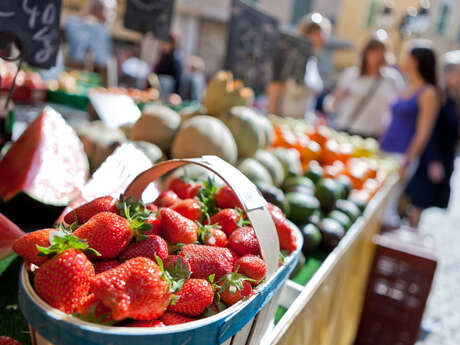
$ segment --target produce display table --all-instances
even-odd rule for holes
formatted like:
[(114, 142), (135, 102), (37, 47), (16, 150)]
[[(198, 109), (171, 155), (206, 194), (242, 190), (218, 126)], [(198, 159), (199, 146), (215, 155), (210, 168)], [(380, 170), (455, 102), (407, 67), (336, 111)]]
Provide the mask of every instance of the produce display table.
[(261, 344), (276, 344), (335, 345), (349, 345), (353, 343), (359, 321), (364, 298), (367, 279), (375, 248), (372, 239), (379, 230), (380, 226), (380, 220), (391, 192), (398, 181), (397, 175), (392, 175), (368, 205), (363, 215), (350, 229), (339, 245), (326, 259), (305, 286), (289, 280), (281, 294), (281, 306), (287, 309), (275, 327), (265, 335)]

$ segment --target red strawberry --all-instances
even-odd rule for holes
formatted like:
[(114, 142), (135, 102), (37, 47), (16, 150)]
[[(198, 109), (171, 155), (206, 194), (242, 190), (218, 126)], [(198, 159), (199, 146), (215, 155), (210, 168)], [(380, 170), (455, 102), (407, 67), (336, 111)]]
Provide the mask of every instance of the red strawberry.
[(164, 260), (168, 255), (168, 245), (164, 239), (156, 235), (148, 235), (146, 240), (142, 240), (142, 241), (131, 244), (125, 249), (120, 253), (119, 258), (123, 260), (127, 260), (133, 258), (142, 256), (155, 260), (155, 255), (157, 255), (160, 259)]
[(144, 235), (155, 235), (162, 236), (161, 225), (161, 221), (159, 217), (157, 217), (156, 213), (153, 213), (149, 215), (145, 221), (145, 223), (151, 225), (152, 227), (152, 229), (144, 232)]
[(49, 259), (45, 256), (38, 256), (39, 252), (36, 246), (48, 247), (50, 244), (49, 240), (51, 231), (56, 231), (56, 229), (42, 229), (44, 230), (39, 230), (29, 233), (25, 236), (16, 240), (13, 245), (13, 250), (20, 256), (25, 260), (30, 262), (39, 266)]
[(104, 324), (110, 324), (113, 320), (111, 316), (111, 310), (104, 305), (92, 292), (90, 295), (84, 297), (81, 302), (76, 309), (77, 317), (90, 322)]
[(147, 321), (135, 321), (125, 326), (129, 327), (164, 327), (165, 325), (164, 323), (159, 320), (151, 320)]
[(173, 303), (167, 308), (171, 311), (180, 313), (189, 316), (198, 316), (204, 311), (206, 307), (212, 303), (214, 295), (213, 289), (211, 285), (207, 280), (201, 279), (190, 279), (185, 281), (182, 287), (173, 299)]
[(171, 296), (169, 293), (169, 285), (162, 279), (160, 270), (156, 263), (147, 258), (140, 257), (129, 260), (113, 269), (102, 273), (94, 277), (92, 284), (92, 290), (97, 297), (108, 307), (112, 310), (113, 319), (118, 321), (127, 318), (131, 318), (137, 320), (152, 320), (156, 319), (163, 314), (169, 304)]
[(248, 254), (252, 254), (256, 255), (260, 254), (260, 246), (255, 233), (254, 229), (251, 227), (243, 227), (236, 230), (230, 235), (229, 240), (228, 247), (236, 252), (238, 255), (243, 256)]
[(203, 184), (200, 183), (193, 186), (189, 189), (188, 198), (195, 198), (198, 194), (199, 190), (204, 187)]
[(235, 261), (235, 267), (239, 267), (238, 272), (250, 278), (255, 280), (254, 285), (258, 284), (265, 277), (266, 271), (266, 265), (263, 259), (257, 256), (253, 255), (246, 255), (242, 257)]
[(187, 199), (180, 201), (175, 204), (170, 208), (183, 216), (189, 219), (194, 221), (198, 221), (202, 216), (202, 212), (198, 201), (194, 199)]
[(198, 230), (198, 225), (194, 222), (171, 209), (164, 208), (160, 210), (161, 228), (164, 235), (166, 239), (169, 243), (183, 243), (188, 244), (197, 242)]
[(238, 267), (235, 272), (229, 273), (219, 279), (217, 283), (220, 285), (219, 294), (221, 299), (227, 306), (231, 306), (240, 300), (244, 298), (249, 298), (253, 293), (251, 283), (252, 279), (249, 279), (238, 272)]
[(158, 207), (152, 203), (150, 203), (146, 205), (145, 208), (150, 211), (154, 213), (158, 212)]
[(0, 345), (23, 345), (20, 342), (14, 339), (7, 336), (0, 336)]
[(228, 242), (227, 236), (224, 232), (214, 225), (207, 225), (200, 227), (199, 233), (201, 242), (206, 245), (213, 246), (222, 247), (226, 247)]
[(231, 287), (229, 287), (221, 292), (220, 295), (221, 300), (228, 306), (230, 306), (234, 304), (243, 299), (246, 299), (252, 296), (253, 292), (251, 284), (247, 281), (243, 281), (242, 284), (243, 285), (241, 289), (236, 288), (236, 289), (232, 294)]
[(186, 181), (186, 177), (176, 177), (174, 178), (173, 178), (169, 181), (167, 189), (169, 189), (175, 192), (179, 198), (180, 198), (184, 199), (189, 197), (189, 192), (192, 187), (192, 185)]
[(113, 260), (109, 260), (99, 261), (94, 262), (93, 265), (95, 270), (95, 274), (98, 274), (106, 271), (116, 267), (120, 265), (120, 262), (114, 259)]
[(281, 210), (276, 206), (268, 203), (268, 208), (271, 215), (277, 231), (280, 245), (280, 248), (286, 250), (293, 251), (297, 248), (295, 232), (292, 225), (285, 217)]
[(185, 246), (180, 250), (180, 255), (183, 259), (187, 260), (191, 267), (192, 278), (207, 279), (211, 274), (215, 274), (215, 278), (219, 278), (233, 270), (235, 259), (231, 251), (226, 248), (201, 245), (190, 244)]
[(181, 324), (193, 321), (195, 321), (195, 319), (188, 317), (182, 315), (174, 312), (170, 312), (168, 311), (163, 314), (159, 320), (165, 325), (174, 325)]
[(170, 190), (166, 191), (163, 191), (154, 202), (153, 204), (157, 206), (158, 207), (169, 207), (180, 201), (180, 199), (174, 191)]
[[(118, 214), (118, 211), (116, 207), (116, 201), (113, 197), (109, 196), (104, 196), (95, 199), (76, 208), (65, 215), (64, 220), (67, 224), (71, 224), (76, 222), (80, 225), (85, 223), (92, 217), (96, 214), (102, 212), (113, 212)], [(74, 218), (76, 214), (76, 219)]]
[(236, 195), (228, 185), (222, 185), (224, 186), (220, 187), (215, 196), (216, 203), (218, 207), (223, 209), (228, 208), (237, 208), (237, 207), (242, 209), (242, 206), (237, 196)]
[(268, 210), (272, 217), (273, 218), (281, 219), (286, 217), (285, 216), (282, 210), (277, 206), (273, 204), (269, 203), (267, 205)]
[(82, 252), (72, 248), (65, 251), (42, 264), (36, 273), (34, 279), (34, 284), (37, 294), (46, 302), (53, 307), (67, 313), (72, 313), (84, 297), (88, 294), (90, 287), (90, 280), (94, 275), (94, 268), (92, 264)]
[(129, 222), (124, 218), (111, 212), (103, 212), (95, 215), (87, 222), (74, 231), (73, 235), (81, 239), (86, 239), (89, 246), (97, 251), (101, 254), (101, 258), (116, 258), (122, 250), (129, 244), (133, 236), (133, 232)]
[(241, 227), (243, 222), (241, 213), (233, 209), (224, 209), (213, 215), (210, 219), (210, 224), (216, 224), (220, 226), (222, 231), (228, 236), (235, 230), (239, 227)]
[(191, 272), (191, 268), (190, 264), (186, 258), (183, 258), (179, 255), (170, 255), (163, 260), (163, 261), (165, 269), (169, 271), (173, 271), (175, 269), (179, 259), (181, 261), (179, 266), (183, 267), (185, 271)]

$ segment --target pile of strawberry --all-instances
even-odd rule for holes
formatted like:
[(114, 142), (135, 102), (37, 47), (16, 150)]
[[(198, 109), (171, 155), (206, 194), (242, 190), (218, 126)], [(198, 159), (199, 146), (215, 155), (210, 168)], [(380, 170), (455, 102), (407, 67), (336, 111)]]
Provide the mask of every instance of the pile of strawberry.
[[(215, 314), (243, 299), (249, 298), (253, 293), (253, 288), (265, 278), (266, 266), (261, 256), (259, 243), (252, 227), (242, 211), (240, 202), (228, 186), (217, 187), (212, 179), (199, 182), (188, 181), (184, 178), (173, 178), (166, 189), (153, 203), (145, 205), (134, 200), (124, 200), (123, 195), (117, 200), (109, 196), (100, 197), (73, 210), (64, 217), (65, 224), (60, 224), (58, 229), (43, 229), (28, 234), (15, 242), (12, 248), (30, 264), (36, 293), (51, 306), (90, 322), (116, 326), (154, 327), (184, 323)], [(280, 240), (280, 246), (288, 253), (296, 249), (295, 234), (290, 224), (277, 206), (270, 205), (269, 209), (276, 226)]]

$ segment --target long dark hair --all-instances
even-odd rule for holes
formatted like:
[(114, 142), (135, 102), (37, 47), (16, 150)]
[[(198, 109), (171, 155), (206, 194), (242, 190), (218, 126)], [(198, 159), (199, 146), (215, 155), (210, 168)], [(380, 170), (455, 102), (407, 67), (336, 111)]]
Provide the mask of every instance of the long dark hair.
[(369, 52), (375, 50), (380, 49), (385, 50), (386, 46), (384, 42), (376, 38), (371, 38), (367, 43), (364, 48), (361, 55), (361, 61), (360, 74), (364, 76), (367, 72), (367, 67), (368, 69), (367, 62), (367, 56)]
[(425, 82), (432, 85), (436, 87), (438, 86), (437, 69), (437, 60), (436, 55), (433, 49), (428, 46), (423, 46), (417, 45), (412, 47), (409, 51), (410, 55), (417, 61), (418, 68), (418, 72)]

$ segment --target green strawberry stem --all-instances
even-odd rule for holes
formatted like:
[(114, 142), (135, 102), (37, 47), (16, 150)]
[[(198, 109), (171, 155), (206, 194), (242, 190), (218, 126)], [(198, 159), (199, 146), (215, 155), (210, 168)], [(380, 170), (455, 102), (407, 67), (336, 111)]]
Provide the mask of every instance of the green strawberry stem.
[(228, 289), (231, 295), (235, 294), (237, 290), (242, 291), (243, 289), (243, 283), (244, 281), (255, 282), (255, 280), (248, 277), (239, 273), (238, 274), (239, 267), (239, 265), (234, 272), (225, 275), (219, 279), (218, 283), (223, 283), (220, 287), (219, 292), (222, 292)]
[(107, 319), (110, 317), (110, 313), (104, 313), (103, 315), (97, 316), (96, 316), (95, 312), (97, 307), (97, 303), (94, 303), (89, 309), (87, 313), (86, 314), (82, 314), (75, 312), (71, 315), (85, 321), (98, 324), (106, 325), (110, 326), (115, 324), (116, 322), (115, 320)]
[(215, 196), (218, 190), (216, 183), (214, 178), (208, 176), (208, 179), (203, 181), (203, 187), (199, 189), (196, 199), (199, 201), (202, 213), (203, 213), (203, 218), (208, 218), (213, 215), (217, 213), (219, 210), (216, 203)]
[[(184, 263), (183, 265), (180, 256), (174, 266), (169, 266), (165, 269), (163, 262), (160, 257), (155, 254), (155, 259), (160, 269), (162, 279), (167, 282), (170, 288), (170, 293), (174, 293), (180, 290), (188, 277), (189, 279), (191, 272), (187, 270), (187, 267)], [(175, 297), (174, 295), (170, 303), (175, 304)]]
[(76, 249), (93, 255), (100, 256), (101, 254), (92, 248), (89, 248), (85, 240), (72, 235), (72, 233), (61, 223), (56, 231), (51, 231), (49, 237), (50, 247), (44, 247), (37, 245), (36, 246), (39, 252), (38, 256), (46, 256), (51, 257), (55, 255), (59, 255), (69, 249)]
[(144, 233), (152, 229), (152, 225), (145, 222), (152, 212), (145, 208), (142, 202), (136, 201), (129, 199), (125, 200), (123, 194), (121, 194), (117, 203), (117, 207), (120, 211), (120, 215), (128, 220), (136, 242), (139, 242), (147, 239), (148, 238)]

